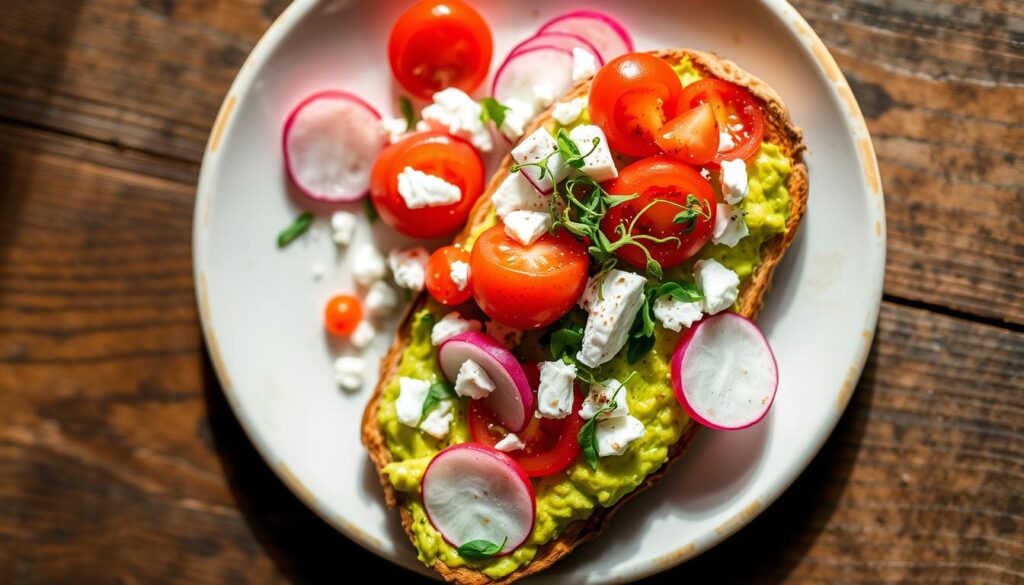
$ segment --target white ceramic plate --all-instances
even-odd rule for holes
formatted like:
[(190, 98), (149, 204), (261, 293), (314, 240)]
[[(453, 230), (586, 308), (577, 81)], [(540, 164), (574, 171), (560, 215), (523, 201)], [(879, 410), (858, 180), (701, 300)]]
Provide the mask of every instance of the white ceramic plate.
[[(781, 0), (755, 0), (590, 2), (482, 1), (474, 2), (494, 28), (496, 61), (556, 12), (583, 7), (602, 9), (622, 19), (641, 50), (685, 46), (719, 52), (768, 82), (779, 92), (805, 133), (811, 190), (808, 213), (794, 244), (778, 271), (760, 322), (776, 351), (782, 381), (770, 417), (743, 432), (702, 432), (682, 462), (660, 484), (631, 503), (614, 521), (615, 538), (598, 539), (540, 576), (540, 581), (589, 583), (638, 578), (670, 567), (706, 550), (745, 525), (784, 491), (817, 453), (844, 410), (871, 344), (881, 296), (885, 247), (884, 206), (873, 150), (856, 102), (832, 57), (797, 12)], [(397, 514), (384, 508), (377, 477), (359, 442), (360, 418), (389, 338), (382, 335), (367, 356), (367, 387), (359, 393), (345, 394), (332, 383), (331, 359), (347, 348), (330, 344), (321, 331), (322, 303), (334, 292), (353, 290), (345, 259), (328, 238), (325, 217), (319, 217), (312, 233), (279, 252), (274, 236), (303, 209), (290, 197), (279, 147), (283, 119), (300, 98), (325, 87), (355, 91), (384, 112), (390, 111), (392, 84), (385, 51), (390, 24), (407, 3), (297, 0), (271, 26), (239, 72), (216, 122), (202, 166), (195, 214), (194, 255), (197, 294), (208, 347), (223, 388), (241, 423), (269, 464), (306, 504), (353, 540), (392, 561), (427, 575), (401, 531)], [(363, 224), (358, 235), (387, 247), (399, 241), (385, 227)], [(315, 282), (310, 267), (318, 263), (326, 267), (326, 277)]]

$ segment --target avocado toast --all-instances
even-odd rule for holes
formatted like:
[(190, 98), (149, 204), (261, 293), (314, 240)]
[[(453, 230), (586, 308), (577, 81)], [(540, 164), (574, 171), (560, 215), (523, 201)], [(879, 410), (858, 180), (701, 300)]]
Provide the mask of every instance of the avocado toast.
[[(388, 506), (398, 506), (404, 529), (419, 551), (420, 559), (440, 573), (446, 580), (462, 584), (507, 583), (543, 570), (604, 529), (613, 514), (626, 500), (664, 476), (670, 464), (680, 458), (699, 427), (676, 402), (668, 378), (668, 359), (681, 334), (659, 329), (650, 355), (629, 366), (624, 358), (607, 363), (601, 373), (621, 378), (627, 369), (636, 371), (638, 378), (630, 385), (630, 410), (647, 425), (647, 435), (621, 457), (602, 459), (596, 469), (581, 459), (563, 474), (536, 480), (537, 513), (533, 536), (511, 555), (479, 560), (463, 558), (438, 535), (424, 512), (418, 485), (426, 462), (446, 445), (469, 441), (464, 406), (456, 406), (451, 436), (438, 442), (396, 422), (394, 413), (399, 376), (439, 376), (428, 327), (445, 309), (421, 293), (409, 306), (393, 345), (381, 365), (380, 381), (364, 412), (361, 438), (379, 472)], [(806, 168), (802, 160), (802, 135), (774, 90), (733, 63), (711, 54), (683, 48), (652, 53), (674, 67), (686, 84), (696, 78), (717, 78), (742, 86), (754, 96), (763, 110), (765, 123), (762, 153), (750, 163), (751, 205), (758, 205), (777, 221), (751, 226), (746, 245), (712, 254), (740, 275), (739, 295), (732, 307), (736, 313), (755, 319), (771, 283), (772, 274), (795, 235), (806, 208), (808, 189)], [(492, 197), (515, 164), (507, 155), (471, 213), (466, 226), (454, 240), (468, 247), (481, 232), (496, 221)], [(526, 132), (552, 125), (553, 107), (540, 115)], [(591, 81), (582, 81), (561, 102), (589, 95)], [(748, 223), (759, 217), (753, 212)]]

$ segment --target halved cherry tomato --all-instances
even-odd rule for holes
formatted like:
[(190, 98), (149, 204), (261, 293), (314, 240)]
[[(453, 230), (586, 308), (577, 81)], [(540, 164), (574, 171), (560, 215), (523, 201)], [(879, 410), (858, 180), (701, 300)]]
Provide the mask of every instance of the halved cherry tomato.
[(719, 142), (719, 130), (711, 104), (702, 104), (681, 114), (663, 126), (658, 132), (657, 143), (664, 153), (689, 164), (702, 165), (711, 161), (718, 152)]
[(492, 36), (487, 24), (476, 10), (459, 0), (424, 0), (414, 5), (398, 18), (391, 32), (388, 51), (391, 68), (398, 82), (407, 90), (419, 98), (430, 99), (433, 93), (448, 87), (455, 87), (470, 93), (486, 78), (492, 57)]
[(534, 329), (554, 322), (572, 308), (581, 295), (585, 284), (588, 265), (588, 255), (585, 245), (577, 241), (564, 231), (554, 235), (546, 233), (530, 246), (525, 246), (506, 235), (503, 225), (499, 223), (479, 236), (472, 249), (471, 266), (474, 299), (488, 316), (505, 325), (519, 329)]
[[(439, 131), (415, 134), (387, 147), (379, 156), (372, 170), (370, 190), (372, 201), (381, 218), (391, 227), (408, 236), (419, 238), (430, 238), (449, 234), (464, 224), (472, 207), (484, 189), (484, 166), (476, 150), (467, 142)], [(460, 187), (462, 195), (460, 201), (448, 205), (432, 206), (410, 209), (398, 191), (398, 175), (407, 167), (439, 177)]]
[(353, 333), (362, 319), (363, 311), (359, 299), (353, 296), (343, 294), (332, 297), (326, 305), (324, 319), (325, 327), (329, 333), (338, 336), (346, 336)]
[[(616, 179), (604, 186), (609, 193), (624, 195), (638, 193), (639, 197), (613, 207), (602, 220), (601, 229), (611, 242), (616, 242), (622, 237), (615, 229), (620, 225), (634, 236), (641, 235), (657, 238), (673, 238), (669, 242), (655, 243), (645, 239), (639, 240), (665, 270), (688, 259), (698, 252), (710, 239), (715, 221), (716, 201), (714, 192), (709, 182), (692, 167), (666, 156), (658, 156), (640, 160), (622, 169)], [(638, 246), (624, 245), (616, 253), (633, 266), (644, 268), (647, 262), (645, 254)], [(690, 210), (689, 221), (674, 222), (680, 213)]]
[(731, 150), (717, 153), (711, 161), (715, 163), (742, 158), (748, 161), (758, 153), (764, 134), (764, 114), (758, 102), (748, 90), (735, 84), (718, 79), (708, 78), (696, 82), (684, 88), (678, 104), (678, 111), (684, 112), (703, 104), (711, 104), (720, 131), (730, 134), (735, 145)]
[(639, 157), (657, 154), (659, 149), (655, 142), (659, 128), (675, 116), (677, 103), (682, 90), (680, 79), (672, 68), (664, 61), (651, 55), (642, 53), (631, 53), (615, 58), (599, 70), (592, 83), (589, 101), (589, 113), (593, 122), (602, 128), (612, 148), (624, 154)]
[[(577, 386), (574, 390), (574, 401), (572, 413), (563, 419), (531, 418), (528, 427), (516, 435), (526, 444), (523, 449), (507, 453), (532, 477), (545, 477), (565, 470), (576, 460), (581, 450), (578, 441), (578, 434), (585, 421), (577, 414), (585, 398)], [(476, 441), (492, 447), (507, 434), (485, 400), (471, 400), (468, 411), (468, 421), (472, 437)], [(539, 374), (536, 364), (522, 364), (532, 388), (539, 386)]]
[(472, 295), (472, 288), (467, 284), (461, 291), (451, 276), (453, 262), (459, 261), (468, 265), (470, 261), (470, 253), (460, 246), (445, 246), (436, 250), (430, 257), (426, 266), (425, 284), (426, 288), (433, 298), (441, 304), (450, 306), (460, 304), (470, 299)]

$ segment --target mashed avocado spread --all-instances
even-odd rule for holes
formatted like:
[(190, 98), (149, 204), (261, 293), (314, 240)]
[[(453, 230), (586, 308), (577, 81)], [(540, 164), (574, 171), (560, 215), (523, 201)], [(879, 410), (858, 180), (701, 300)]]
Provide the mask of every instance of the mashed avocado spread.
[[(395, 404), (399, 393), (398, 377), (443, 380), (430, 339), (431, 327), (437, 317), (426, 309), (416, 316), (409, 344), (397, 373), (385, 390), (378, 415), (393, 462), (383, 469), (396, 489), (407, 494), (406, 505), (413, 519), (412, 531), (420, 560), (429, 566), (438, 558), (451, 567), (468, 565), (497, 580), (532, 560), (541, 546), (559, 535), (571, 522), (587, 518), (597, 506), (608, 507), (633, 490), (667, 461), (669, 449), (680, 437), (688, 418), (672, 393), (669, 365), (679, 334), (658, 327), (655, 346), (639, 363), (628, 365), (624, 351), (598, 369), (601, 377), (623, 380), (633, 371), (637, 372), (628, 385), (629, 413), (644, 424), (646, 433), (620, 456), (600, 458), (595, 470), (581, 457), (564, 473), (535, 480), (536, 520), (530, 539), (510, 555), (486, 560), (464, 560), (429, 523), (419, 496), (420, 480), (432, 456), (449, 445), (470, 441), (465, 399), (458, 400), (448, 439), (437, 440), (398, 421)], [(700, 256), (714, 258), (746, 279), (760, 261), (761, 246), (769, 237), (785, 231), (791, 200), (785, 185), (790, 171), (789, 162), (777, 146), (764, 142), (756, 159), (748, 164), (749, 192), (740, 204), (750, 233), (731, 249), (723, 245), (709, 245)], [(674, 67), (685, 86), (701, 77), (688, 60)]]

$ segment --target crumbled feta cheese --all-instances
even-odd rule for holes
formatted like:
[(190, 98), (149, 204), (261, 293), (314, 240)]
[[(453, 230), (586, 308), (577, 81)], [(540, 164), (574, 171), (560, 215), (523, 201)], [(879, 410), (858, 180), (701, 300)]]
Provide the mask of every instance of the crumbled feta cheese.
[(509, 98), (503, 105), (510, 109), (505, 111), (505, 116), (498, 130), (509, 140), (516, 140), (524, 134), (526, 126), (536, 113), (534, 105), (516, 98)]
[(537, 163), (547, 158), (547, 168), (551, 173), (544, 173), (544, 177), (540, 179), (541, 169), (535, 166), (528, 166), (521, 168), (519, 172), (526, 174), (532, 184), (541, 192), (548, 193), (552, 191), (554, 184), (565, 178), (568, 174), (570, 169), (564, 162), (561, 155), (557, 153), (557, 143), (548, 130), (542, 127), (530, 134), (511, 150), (511, 156), (519, 164)]
[(335, 380), (338, 386), (347, 391), (355, 391), (362, 387), (364, 379), (364, 360), (359, 357), (346, 356), (336, 359), (333, 364)]
[(439, 177), (416, 170), (411, 167), (405, 167), (403, 171), (397, 175), (398, 191), (406, 205), (410, 209), (448, 205), (458, 202), (462, 196), (461, 190), (458, 186), (448, 182)]
[(371, 344), (376, 334), (376, 330), (372, 323), (368, 321), (361, 321), (351, 335), (350, 340), (353, 346), (360, 349), (364, 349)]
[(735, 302), (738, 297), (738, 292), (740, 281), (738, 275), (715, 260), (709, 259), (698, 261), (694, 267), (694, 277), (697, 285), (704, 295), (703, 304), (704, 311), (710, 315), (729, 309)]
[[(584, 158), (584, 166), (578, 170), (597, 181), (602, 182), (617, 177), (618, 172), (605, 135), (598, 125), (582, 125), (570, 130), (570, 137), (583, 154), (591, 153)], [(596, 138), (598, 142), (597, 146), (593, 145)]]
[(358, 223), (358, 219), (356, 215), (348, 211), (340, 210), (334, 212), (331, 217), (332, 240), (339, 245), (347, 245), (351, 243)]
[(517, 210), (507, 214), (504, 218), (505, 231), (507, 235), (525, 246), (530, 246), (540, 237), (551, 228), (552, 222), (550, 213), (541, 211), (533, 211)]
[(325, 269), (323, 265), (319, 263), (315, 263), (310, 267), (312, 278), (318, 281), (322, 279), (325, 274)]
[(581, 116), (583, 109), (588, 106), (588, 97), (580, 97), (565, 101), (561, 101), (555, 104), (552, 113), (552, 118), (560, 124), (566, 126), (574, 123)]
[(463, 261), (455, 260), (450, 267), (450, 275), (451, 279), (459, 291), (465, 290), (468, 285), (469, 279), (469, 264)]
[(460, 367), (454, 386), (455, 392), (460, 396), (468, 397), (471, 399), (478, 399), (488, 396), (495, 388), (495, 384), (484, 369), (475, 361), (468, 359)]
[(594, 55), (588, 50), (578, 47), (574, 47), (572, 51), (573, 58), (572, 71), (572, 81), (576, 83), (589, 78), (595, 75), (598, 68), (598, 64)]
[(448, 88), (433, 94), (433, 103), (425, 107), (421, 114), (423, 121), (430, 128), (447, 132), (452, 135), (465, 139), (480, 151), (488, 152), (493, 149), (493, 142), (489, 128), (481, 121), (482, 106), (464, 92), (456, 88)]
[(534, 98), (537, 109), (543, 109), (549, 107), (554, 101), (556, 97), (554, 87), (550, 84), (540, 84), (532, 86), (532, 94)]
[(702, 305), (701, 301), (693, 302), (687, 302), (679, 300), (669, 295), (664, 295), (654, 300), (653, 309), (654, 316), (661, 324), (666, 329), (678, 332), (683, 327), (689, 327), (702, 317)]
[(727, 204), (717, 203), (715, 222), (713, 230), (712, 239), (713, 243), (722, 244), (729, 247), (733, 247), (743, 238), (749, 234), (749, 229), (743, 218), (743, 212), (738, 208)]
[(507, 435), (497, 442), (494, 446), (498, 451), (508, 452), (522, 449), (525, 447), (525, 443), (514, 433), (508, 433)]
[(629, 415), (626, 389), (618, 380), (610, 379), (592, 386), (579, 411), (579, 417), (586, 419), (593, 418), (601, 409), (606, 407), (613, 399), (616, 405), (613, 409), (600, 414), (597, 419), (602, 420)]
[(718, 152), (721, 153), (726, 152), (735, 148), (735, 143), (731, 134), (727, 132), (721, 132), (719, 138), (719, 143)]
[(540, 417), (560, 419), (570, 415), (572, 410), (574, 381), (577, 373), (576, 366), (559, 361), (539, 363), (540, 382), (537, 394), (537, 412)]
[[(577, 353), (577, 360), (590, 367), (597, 367), (614, 357), (625, 345), (631, 325), (642, 304), (646, 279), (642, 276), (632, 273), (613, 269), (590, 278), (584, 294), (590, 298), (581, 299), (581, 305), (585, 304), (589, 314), (585, 329), (582, 349)], [(600, 279), (600, 294), (597, 294), (597, 279)]]
[(422, 290), (425, 276), (425, 266), (429, 258), (428, 252), (422, 247), (415, 247), (405, 251), (393, 250), (389, 253), (388, 261), (396, 284), (400, 287), (416, 291)]
[(435, 438), (442, 439), (448, 435), (450, 424), (453, 418), (452, 403), (450, 399), (442, 399), (435, 408), (430, 411), (425, 419), (420, 423), (424, 403), (431, 385), (429, 381), (405, 377), (401, 377), (399, 381), (399, 394), (395, 404), (397, 418), (401, 423), (414, 428), (419, 428)]
[(701, 168), (700, 171), (700, 175), (706, 180), (710, 181), (712, 176), (712, 175), (709, 169), (705, 168)]
[(453, 402), (449, 399), (445, 399), (440, 401), (436, 407), (430, 411), (419, 427), (424, 432), (437, 439), (443, 439), (448, 436), (451, 423), (454, 417), (453, 407), (452, 409)]
[(398, 304), (397, 294), (385, 281), (377, 281), (370, 286), (366, 294), (364, 301), (364, 306), (370, 316), (375, 317), (387, 316)]
[(543, 211), (549, 208), (550, 197), (538, 192), (531, 182), (526, 178), (522, 171), (509, 174), (494, 192), (491, 197), (497, 216), (502, 219), (509, 213), (516, 210), (524, 210)]
[(359, 284), (363, 286), (369, 286), (375, 282), (383, 279), (386, 273), (386, 267), (383, 258), (375, 246), (369, 243), (365, 243), (356, 250), (352, 260), (351, 272), (354, 280)]
[(748, 178), (746, 164), (742, 158), (729, 161), (723, 161), (721, 164), (721, 181), (723, 196), (728, 204), (733, 204), (739, 203), (746, 195), (748, 191)]
[(403, 118), (392, 118), (386, 117), (381, 120), (381, 129), (383, 134), (387, 139), (389, 143), (395, 143), (402, 139), (408, 132), (408, 121)]
[(599, 421), (596, 425), (596, 435), (599, 457), (616, 456), (622, 455), (630, 444), (644, 435), (645, 431), (643, 423), (634, 417), (629, 415)]
[(512, 328), (496, 321), (491, 320), (486, 323), (485, 327), (486, 333), (507, 348), (512, 349), (518, 346), (522, 340), (523, 332), (522, 330)]
[(431, 334), (431, 340), (434, 345), (439, 345), (451, 337), (463, 333), (471, 331), (478, 332), (483, 328), (481, 324), (478, 320), (468, 319), (461, 319), (461, 315), (457, 310), (447, 314), (433, 326)]

